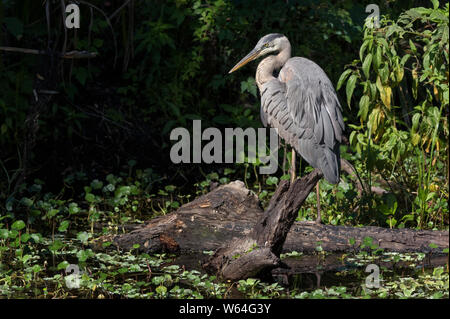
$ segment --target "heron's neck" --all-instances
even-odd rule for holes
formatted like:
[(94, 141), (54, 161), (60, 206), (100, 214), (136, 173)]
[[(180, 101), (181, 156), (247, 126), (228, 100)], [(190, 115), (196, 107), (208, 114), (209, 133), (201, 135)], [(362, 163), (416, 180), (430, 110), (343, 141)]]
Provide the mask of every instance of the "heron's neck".
[(291, 47), (289, 43), (276, 55), (272, 55), (265, 58), (260, 62), (257, 68), (256, 75), (256, 82), (261, 93), (262, 85), (267, 82), (275, 78), (273, 72), (280, 69), (287, 61), (291, 56)]

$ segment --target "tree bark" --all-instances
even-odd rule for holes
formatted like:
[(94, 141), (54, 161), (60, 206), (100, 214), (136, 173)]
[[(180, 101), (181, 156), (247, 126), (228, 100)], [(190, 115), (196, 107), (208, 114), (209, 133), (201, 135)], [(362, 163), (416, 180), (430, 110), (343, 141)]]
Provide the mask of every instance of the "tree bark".
[(204, 265), (205, 269), (232, 280), (252, 276), (280, 265), (279, 254), (283, 252), (292, 251), (311, 253), (319, 246), (326, 252), (358, 251), (365, 237), (371, 237), (373, 243), (386, 250), (402, 252), (415, 251), (428, 252), (434, 250), (428, 245), (437, 244), (436, 252), (449, 247), (449, 231), (421, 231), (409, 229), (390, 229), (371, 226), (358, 228), (354, 227), (322, 225), (309, 222), (295, 222), (299, 208), (322, 175), (315, 171), (290, 185), (289, 181), (282, 181), (273, 196), (265, 212), (262, 210), (258, 197), (246, 188), (242, 182), (237, 181), (221, 186), (183, 206), (175, 212), (156, 218), (122, 235), (102, 237), (95, 247), (100, 249), (102, 241), (110, 241), (120, 249), (131, 249), (134, 244), (140, 244), (139, 251), (151, 253), (162, 252), (183, 253), (215, 250), (214, 254)]
[(292, 183), (286, 180), (281, 182), (271, 200), (267, 209), (258, 220), (248, 236), (233, 241), (216, 250), (213, 256), (202, 265), (208, 272), (217, 274), (225, 279), (236, 280), (243, 278), (252, 277), (271, 270), (281, 265), (281, 261), (279, 257), (288, 233), (293, 223), (298, 215), (299, 208), (322, 176), (321, 172), (316, 169), (311, 173), (304, 177), (296, 180)]

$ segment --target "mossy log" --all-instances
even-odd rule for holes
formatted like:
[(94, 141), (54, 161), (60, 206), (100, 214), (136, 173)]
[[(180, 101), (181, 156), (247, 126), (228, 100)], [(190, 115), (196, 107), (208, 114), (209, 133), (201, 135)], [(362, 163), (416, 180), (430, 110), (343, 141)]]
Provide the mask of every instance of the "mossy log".
[(365, 237), (371, 237), (374, 244), (388, 251), (407, 252), (429, 252), (431, 243), (436, 244), (435, 250), (440, 251), (449, 246), (449, 231), (438, 231), (403, 229), (390, 229), (372, 226), (358, 227), (320, 225), (315, 223), (295, 221), (299, 208), (321, 177), (319, 171), (314, 171), (308, 175), (293, 182), (281, 181), (265, 212), (261, 207), (258, 197), (245, 187), (244, 183), (237, 181), (221, 186), (181, 207), (175, 212), (159, 217), (139, 226), (127, 233), (111, 237), (103, 237), (98, 243), (107, 240), (119, 248), (127, 250), (139, 243), (139, 251), (151, 253), (163, 252), (180, 253), (191, 251), (197, 252), (215, 250), (214, 254), (203, 264), (205, 269), (224, 278), (234, 280), (257, 275), (263, 271), (268, 271), (281, 265), (279, 257), (281, 252), (296, 251), (307, 253), (315, 251), (319, 243), (324, 251), (341, 252), (358, 250)]

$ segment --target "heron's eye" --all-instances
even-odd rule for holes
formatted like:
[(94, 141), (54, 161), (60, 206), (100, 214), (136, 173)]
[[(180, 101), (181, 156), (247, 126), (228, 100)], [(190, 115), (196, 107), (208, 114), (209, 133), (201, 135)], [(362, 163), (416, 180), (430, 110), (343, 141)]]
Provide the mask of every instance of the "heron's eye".
[(266, 48), (268, 48), (270, 46), (269, 43), (267, 43), (263, 46)]

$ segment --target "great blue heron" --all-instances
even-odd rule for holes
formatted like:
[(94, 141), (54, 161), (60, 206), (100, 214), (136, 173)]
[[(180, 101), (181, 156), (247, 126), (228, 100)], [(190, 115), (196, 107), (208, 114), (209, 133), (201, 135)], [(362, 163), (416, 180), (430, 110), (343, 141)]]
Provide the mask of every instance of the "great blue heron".
[[(228, 73), (232, 73), (252, 60), (270, 53), (278, 53), (264, 58), (258, 65), (256, 73), (256, 81), (261, 97), (261, 119), (264, 125), (279, 129), (278, 133), (286, 142), (292, 146), (291, 177), (291, 183), (295, 178), (295, 151), (299, 153), (310, 165), (321, 170), (325, 179), (332, 184), (337, 184), (340, 179), (340, 152), (339, 148), (344, 127), (340, 104), (333, 85), (321, 67), (312, 61), (302, 57), (291, 57), (291, 46), (287, 37), (281, 34), (273, 33), (262, 37), (252, 51), (234, 66)], [(316, 187), (317, 197), (317, 217), (316, 222), (321, 223), (320, 210), (319, 191), (318, 183)], [(274, 73), (279, 70), (279, 75), (275, 78)]]

